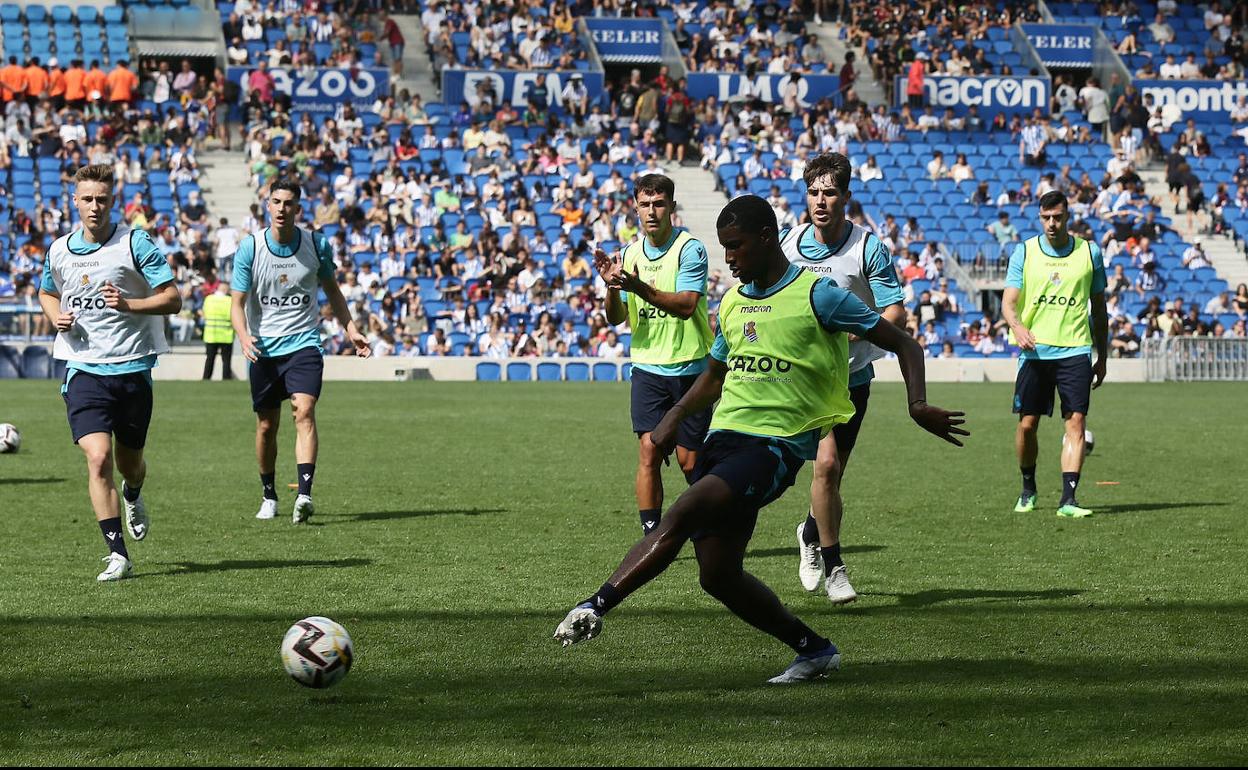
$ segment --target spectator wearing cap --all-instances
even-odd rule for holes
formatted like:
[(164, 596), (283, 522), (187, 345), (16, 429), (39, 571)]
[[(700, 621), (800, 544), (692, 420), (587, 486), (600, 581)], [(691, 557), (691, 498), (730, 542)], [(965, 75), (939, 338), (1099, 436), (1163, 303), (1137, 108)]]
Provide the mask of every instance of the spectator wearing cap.
[(587, 115), (589, 107), (589, 92), (584, 84), (581, 73), (573, 73), (561, 93), (561, 99), (565, 110), (572, 118), (583, 118)]

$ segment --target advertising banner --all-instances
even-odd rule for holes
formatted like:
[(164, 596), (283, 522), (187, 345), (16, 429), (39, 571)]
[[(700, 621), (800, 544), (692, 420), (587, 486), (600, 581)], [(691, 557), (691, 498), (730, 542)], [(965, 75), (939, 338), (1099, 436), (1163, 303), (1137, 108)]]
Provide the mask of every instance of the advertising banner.
[(602, 61), (612, 63), (659, 63), (662, 59), (662, 21), (657, 19), (603, 18), (587, 17), (585, 23), (591, 34), (596, 49)]
[[(782, 101), (784, 82), (789, 78), (789, 74), (775, 75), (762, 74), (752, 78), (739, 73), (691, 73), (687, 74), (687, 93), (691, 99), (699, 100), (714, 96), (721, 102), (730, 101), (750, 101), (758, 99), (766, 103), (778, 103)], [(803, 75), (798, 85), (798, 99), (800, 106), (809, 107), (825, 98), (837, 96), (840, 84), (839, 77), (828, 75)]]
[(530, 91), (540, 75), (545, 75), (548, 105), (557, 111), (562, 109), (562, 92), (572, 75), (580, 75), (587, 90), (591, 104), (600, 97), (604, 88), (604, 78), (602, 73), (573, 71), (500, 71), (448, 69), (442, 72), (443, 102), (447, 104), (458, 105), (462, 102), (474, 103), (478, 84), (484, 81), (490, 81), (496, 94), (519, 110), (527, 105)]
[(1150, 94), (1158, 107), (1174, 104), (1182, 111), (1184, 118), (1194, 118), (1199, 121), (1208, 120), (1226, 121), (1231, 111), (1241, 98), (1248, 99), (1248, 83), (1241, 81), (1220, 81), (1150, 80), (1134, 79), (1133, 83), (1146, 99)]
[[(347, 102), (360, 106), (366, 105), (371, 106), (378, 98), (389, 95), (389, 72), (384, 68), (364, 68), (354, 69), (318, 68), (310, 78), (301, 77), (296, 70), (288, 68), (271, 68), (267, 70), (274, 78), (275, 91), (289, 95), (292, 101), (292, 109), (313, 112), (332, 112), (341, 104)], [(248, 80), (252, 67), (228, 67), (227, 79), (240, 84), (241, 102), (247, 102)]]
[[(988, 76), (966, 77), (932, 75), (926, 77), (924, 84), (925, 92), (924, 105), (932, 105), (938, 114), (950, 107), (955, 115), (965, 115), (971, 106), (977, 107), (979, 116), (987, 120), (999, 113), (1010, 115), (1030, 112), (1038, 107), (1047, 112), (1051, 91), (1049, 78), (1037, 77)], [(897, 104), (906, 104), (906, 77), (898, 76), (895, 82)]]
[(1095, 34), (1095, 27), (1088, 25), (1031, 24), (1023, 24), (1022, 28), (1044, 65), (1050, 67), (1068, 67), (1091, 68), (1093, 64), (1093, 49)]

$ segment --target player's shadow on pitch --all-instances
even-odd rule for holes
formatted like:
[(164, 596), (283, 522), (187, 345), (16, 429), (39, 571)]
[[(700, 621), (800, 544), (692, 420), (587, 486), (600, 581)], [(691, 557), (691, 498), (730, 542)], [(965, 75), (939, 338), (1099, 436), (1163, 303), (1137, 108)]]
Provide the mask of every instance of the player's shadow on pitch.
[[(494, 509), (473, 508), (469, 509), (442, 509), (395, 511), (382, 511), (326, 516), (319, 524), (330, 525), (374, 521), (390, 521), (402, 519), (452, 515), (475, 516), (486, 514), (507, 513), (507, 509)], [(308, 523), (317, 524), (314, 520)]]
[(0, 485), (24, 485), (63, 483), (66, 479), (57, 477), (44, 477), (42, 478), (0, 478)]
[[(776, 548), (748, 550), (744, 555), (749, 558), (793, 557), (797, 555), (797, 546)], [(888, 546), (880, 545), (852, 545), (841, 547), (841, 554), (859, 554), (876, 552), (885, 550)]]
[(170, 576), (222, 572), (313, 567), (318, 568), (345, 568), (367, 566), (373, 563), (373, 559), (359, 558), (348, 558), (335, 560), (225, 560), (209, 563), (185, 562), (164, 563), (160, 566), (173, 566), (170, 570), (146, 574), (146, 576)]
[(1108, 505), (1099, 505), (1093, 506), (1095, 515), (1117, 515), (1129, 513), (1139, 513), (1171, 510), (1189, 508), (1212, 507), (1223, 507), (1230, 504), (1226, 502), (1142, 502), (1140, 503), (1128, 503)]
[(947, 602), (960, 601), (994, 602), (1044, 601), (1066, 599), (1080, 595), (1085, 592), (1079, 589), (1062, 589), (1032, 590), (956, 589), (933, 589), (911, 593), (863, 592), (864, 596), (884, 596), (897, 598), (897, 604), (890, 606), (853, 608), (859, 612), (894, 609), (898, 607), (909, 608), (924, 608)]

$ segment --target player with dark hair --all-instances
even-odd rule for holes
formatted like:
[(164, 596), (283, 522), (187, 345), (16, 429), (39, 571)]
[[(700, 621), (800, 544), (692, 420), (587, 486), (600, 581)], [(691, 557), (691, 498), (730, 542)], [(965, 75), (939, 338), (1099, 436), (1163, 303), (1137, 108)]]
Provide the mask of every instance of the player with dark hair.
[[(687, 392), (707, 366), (707, 358), (713, 338), (710, 327), (707, 300), (708, 259), (704, 245), (687, 231), (672, 226), (672, 215), (675, 209), (674, 182), (663, 174), (647, 174), (635, 182), (634, 197), (643, 236), (626, 246), (621, 260), (613, 260), (599, 250), (594, 261), (608, 288), (606, 314), (611, 325), (628, 321), (632, 334), (631, 416), (633, 429), (639, 439), (639, 460), (634, 483), (643, 534), (652, 530), (659, 522), (664, 496), (661, 467), (666, 456), (657, 452), (650, 435), (666, 412)], [(709, 424), (710, 410), (699, 410), (682, 420), (677, 437), (677, 461), (687, 477), (692, 472)]]
[(743, 283), (726, 293), (719, 310), (719, 328), (707, 370), (656, 427), (652, 439), (661, 455), (672, 451), (681, 419), (716, 402), (710, 432), (693, 473), (693, 483), (668, 510), (661, 523), (631, 550), (615, 573), (594, 595), (570, 611), (554, 634), (566, 646), (595, 637), (601, 631), (603, 615), (662, 572), (673, 562), (686, 541), (694, 540), (702, 587), (746, 622), (786, 643), (798, 654), (796, 660), (771, 683), (788, 683), (813, 679), (839, 667), (838, 648), (789, 612), (767, 586), (743, 570), (743, 558), (761, 508), (779, 497), (793, 483), (803, 461), (815, 459), (819, 442), (831, 427), (847, 422), (855, 411), (848, 392), (848, 333), (853, 333), (898, 354), (906, 383), (910, 415), (921, 427), (960, 447), (957, 435), (967, 435), (960, 412), (949, 412), (926, 404), (923, 352), (917, 343), (894, 325), (886, 323), (851, 292), (788, 261), (780, 249), (775, 214), (763, 198), (744, 196), (729, 202), (718, 219), (718, 237), (732, 273)]
[(121, 515), (113, 465), (122, 474), (126, 529), (135, 541), (146, 538), (151, 524), (141, 494), (147, 471), (144, 450), (153, 407), (151, 369), (157, 365), (157, 356), (168, 351), (162, 316), (179, 312), (182, 304), (170, 267), (147, 233), (111, 222), (115, 177), (111, 164), (82, 166), (75, 174), (74, 203), (84, 227), (54, 241), (46, 255), (39, 298), (43, 310), (58, 331), (52, 355), (68, 363), (62, 390), (73, 439), (87, 459), (89, 492), (95, 515), (110, 552), (98, 581), (105, 582), (126, 578), (134, 572), (121, 529)]
[[(1019, 244), (1010, 258), (1001, 312), (1009, 325), (1011, 341), (1021, 348), (1013, 409), (1019, 416), (1015, 443), (1024, 485), (1014, 510), (1021, 513), (1034, 511), (1037, 495), (1035, 474), (1038, 454), (1037, 431), (1041, 414), (1052, 416), (1055, 388), (1060, 396), (1066, 437), (1061, 453), (1062, 489), (1057, 515), (1066, 518), (1086, 518), (1094, 512), (1079, 506), (1076, 497), (1084, 456), (1086, 419), (1092, 390), (1105, 381), (1108, 346), (1108, 320), (1104, 293), (1107, 285), (1103, 256), (1098, 245), (1068, 233), (1069, 205), (1064, 193), (1052, 191), (1039, 198), (1039, 217), (1044, 232)], [(1091, 361), (1094, 344), (1097, 356), (1096, 364)]]
[(362, 358), (371, 354), (367, 339), (356, 327), (336, 280), (332, 249), (325, 236), (296, 226), (301, 212), (301, 190), (298, 181), (287, 178), (272, 182), (267, 203), (271, 226), (243, 240), (235, 254), (231, 286), (232, 297), (231, 320), (248, 362), (253, 408), (257, 416), (256, 451), (264, 497), (256, 519), (273, 519), (277, 513), (275, 474), (281, 402), (289, 397), (296, 428), (296, 453), (298, 492), (292, 516), (294, 524), (306, 522), (314, 510), (311, 493), (319, 444), (314, 409), (321, 392), (323, 371), (317, 290), (323, 290), (334, 315)]
[[(809, 160), (804, 172), (811, 223), (780, 232), (780, 247), (791, 263), (800, 265), (848, 290), (889, 323), (905, 328), (904, 295), (888, 249), (874, 233), (846, 219), (845, 211), (850, 198), (851, 163), (847, 157), (839, 153), (826, 153)], [(820, 442), (811, 485), (811, 503), (808, 515), (797, 531), (799, 550), (799, 578), (806, 591), (816, 591), (822, 578), (829, 601), (841, 605), (857, 600), (841, 555), (840, 536), (843, 508), (840, 492), (841, 480), (866, 414), (874, 371), (872, 362), (885, 354), (867, 340), (849, 336), (849, 394), (855, 413), (849, 421), (838, 425)]]

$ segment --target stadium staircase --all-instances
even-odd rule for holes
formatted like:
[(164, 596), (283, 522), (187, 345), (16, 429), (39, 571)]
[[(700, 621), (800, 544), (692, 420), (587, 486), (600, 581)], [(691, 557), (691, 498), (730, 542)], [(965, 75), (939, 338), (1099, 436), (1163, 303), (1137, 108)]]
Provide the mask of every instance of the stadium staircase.
[(806, 29), (813, 31), (819, 44), (828, 56), (829, 74), (838, 74), (845, 61), (846, 55), (850, 50), (854, 50), (856, 57), (854, 68), (857, 75), (857, 81), (853, 87), (859, 98), (872, 107), (877, 105), (890, 103), (887, 90), (875, 80), (865, 49), (851, 49), (845, 40), (841, 39), (843, 25), (826, 22), (821, 25), (810, 23)]
[[(425, 105), (440, 101), (440, 87), (433, 71), (423, 28), (418, 15), (408, 14), (392, 16), (404, 36), (405, 42), (403, 61), (403, 76), (397, 87), (397, 91), (408, 90), (410, 94), (419, 95)], [(386, 52), (384, 56), (389, 60), (389, 45), (382, 45)]]
[(201, 170), (200, 184), (205, 202), (215, 225), (217, 220), (224, 216), (232, 227), (240, 228), (248, 215), (250, 205), (255, 199), (245, 154), (242, 150), (234, 151), (215, 149), (197, 153), (196, 157)]
[(1201, 239), (1203, 247), (1219, 278), (1226, 280), (1232, 289), (1240, 283), (1248, 283), (1248, 264), (1243, 245), (1237, 243), (1230, 237), (1223, 235), (1211, 235), (1201, 232), (1198, 218), (1195, 229), (1188, 230), (1186, 215), (1171, 204), (1170, 196), (1166, 182), (1164, 166), (1155, 163), (1140, 169), (1139, 173), (1145, 183), (1147, 195), (1159, 201), (1164, 214), (1172, 218), (1171, 224), (1188, 245), (1196, 238)]
[(727, 200), (724, 194), (716, 189), (713, 175), (696, 166), (681, 167), (674, 165), (668, 173), (675, 184), (678, 210), (684, 225), (694, 236), (702, 240), (707, 249), (709, 260), (709, 269), (712, 273), (717, 270), (727, 279), (729, 272), (716, 237), (716, 221)]

